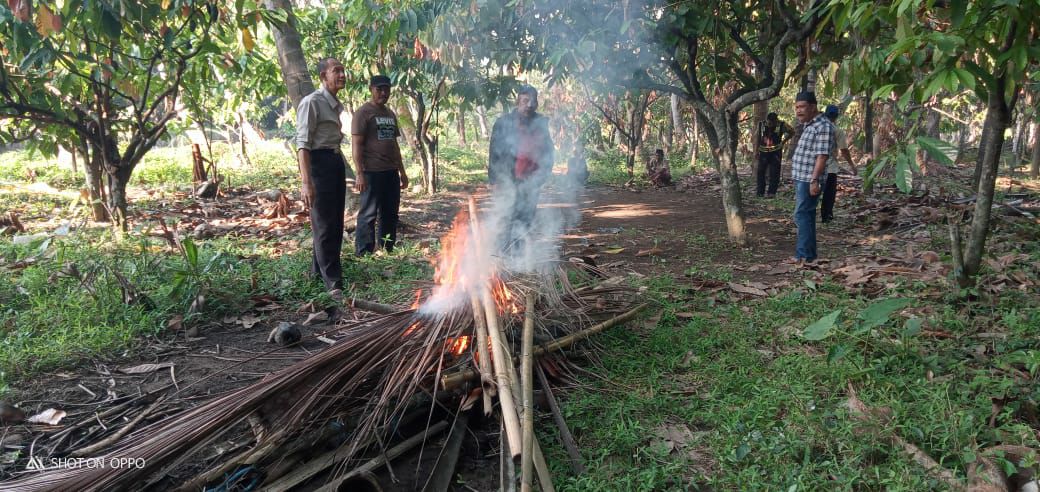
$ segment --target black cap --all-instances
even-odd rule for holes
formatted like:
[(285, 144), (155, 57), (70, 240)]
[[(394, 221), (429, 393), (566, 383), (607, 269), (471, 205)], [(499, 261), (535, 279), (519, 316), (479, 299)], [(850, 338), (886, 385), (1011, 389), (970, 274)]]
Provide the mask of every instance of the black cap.
[(392, 86), (391, 80), (388, 76), (384, 75), (376, 75), (371, 77), (369, 85), (371, 87), (388, 86)]
[(804, 101), (813, 104), (817, 104), (817, 100), (814, 92), (807, 91), (803, 91), (798, 93), (795, 99), (796, 102)]
[(778, 121), (778, 117), (777, 113), (773, 112), (769, 112), (767, 116), (767, 120), (772, 121)]

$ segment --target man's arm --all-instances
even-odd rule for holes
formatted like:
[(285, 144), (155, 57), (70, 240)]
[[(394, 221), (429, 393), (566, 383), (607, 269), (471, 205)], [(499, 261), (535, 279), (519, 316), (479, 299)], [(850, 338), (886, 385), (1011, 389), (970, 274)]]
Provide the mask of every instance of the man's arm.
[(351, 149), (352, 159), (354, 163), (356, 172), (355, 189), (359, 193), (364, 192), (367, 184), (364, 173), (363, 159), (364, 145), (365, 140), (364, 135), (353, 134), (351, 137)]
[(306, 208), (310, 208), (315, 192), (314, 185), (311, 181), (311, 159), (310, 148), (312, 144), (311, 137), (316, 124), (316, 113), (308, 100), (304, 101), (297, 109), (297, 127), (296, 142), (298, 149), (297, 153), (301, 182), (301, 198)]
[(498, 183), (501, 179), (499, 165), (501, 149), (500, 135), (501, 131), (500, 126), (501, 118), (493, 124), (489, 146), (488, 157), (488, 174), (489, 184), (493, 185)]
[[(830, 156), (831, 150), (831, 142), (834, 137), (834, 134), (830, 126), (825, 125), (821, 128), (819, 128), (815, 134), (811, 136), (812, 140), (810, 149), (816, 157), (811, 179), (810, 192), (812, 196), (818, 195), (820, 191), (820, 183), (819, 178), (824, 175), (827, 162)], [(805, 138), (804, 130), (801, 138)]]

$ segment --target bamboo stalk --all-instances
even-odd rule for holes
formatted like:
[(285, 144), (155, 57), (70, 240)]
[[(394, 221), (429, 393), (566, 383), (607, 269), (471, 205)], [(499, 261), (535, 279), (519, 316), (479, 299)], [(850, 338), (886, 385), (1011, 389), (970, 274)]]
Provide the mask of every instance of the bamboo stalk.
[(124, 436), (145, 418), (161, 404), (165, 401), (165, 396), (159, 398), (127, 424), (110, 436), (89, 446), (72, 451), (68, 456), (75, 457), (80, 457), (89, 455), (116, 442)]
[(535, 368), (539, 380), (560, 433), (561, 440), (570, 457), (573, 472), (577, 475), (583, 475), (587, 471), (584, 465), (582, 458), (572, 434), (563, 417), (544, 372), (539, 364)]
[(510, 352), (502, 337), (501, 327), (494, 302), (491, 298), (489, 290), (485, 289), (481, 294), (491, 343), (494, 369), (499, 389), (498, 393), (510, 454), (514, 458), (520, 455), (522, 450), (521, 431), (514, 400), (513, 387), (514, 383)]
[[(495, 393), (491, 371), (491, 360), (488, 350), (488, 341), (487, 322), (482, 313), (481, 303), (477, 295), (470, 292), (471, 307), (475, 324), (474, 329), (476, 337), (478, 361), (481, 378), (483, 408), (485, 417), (490, 416), (493, 410), (491, 398)], [(477, 252), (482, 252), (481, 237), (481, 230), (478, 218), (475, 198), (470, 195), (468, 204), (470, 223), (470, 236)]]
[(475, 337), (477, 346), (478, 362), (482, 392), (483, 410), (485, 417), (490, 416), (493, 410), (491, 398), (495, 391), (491, 369), (491, 359), (488, 350), (488, 336), (487, 325), (482, 310), (480, 302), (476, 295), (471, 295), (471, 305), (473, 316)]
[(423, 492), (447, 492), (451, 487), (451, 480), (454, 475), (463, 438), (468, 431), (469, 412), (459, 412), (432, 474), (423, 488)]
[[(503, 438), (500, 434), (500, 492), (515, 492), (515, 467), (513, 459), (508, 452), (508, 437)], [(502, 422), (502, 434), (505, 434), (504, 419)]]
[(526, 297), (524, 322), (522, 336), (521, 377), (523, 412), (522, 433), (521, 492), (531, 492), (533, 481), (533, 443), (534, 439), (533, 402), (532, 352), (533, 348), (534, 316), (536, 297), (534, 293), (528, 293)]
[(425, 441), (428, 437), (439, 433), (449, 426), (446, 421), (439, 421), (433, 425), (391, 448), (382, 454), (372, 459), (361, 466), (349, 472), (344, 476), (325, 486), (319, 489), (318, 492), (331, 492), (339, 490), (339, 486), (343, 483), (353, 478), (367, 473), (371, 473), (389, 461), (395, 459)]
[[(649, 305), (644, 303), (623, 314), (579, 332), (555, 340), (547, 344), (534, 347), (533, 355), (538, 356), (566, 348), (581, 340), (599, 332), (630, 320)], [(476, 380), (479, 376), (479, 372), (471, 368), (463, 370), (441, 376), (441, 385), (443, 390), (452, 390), (466, 382)]]

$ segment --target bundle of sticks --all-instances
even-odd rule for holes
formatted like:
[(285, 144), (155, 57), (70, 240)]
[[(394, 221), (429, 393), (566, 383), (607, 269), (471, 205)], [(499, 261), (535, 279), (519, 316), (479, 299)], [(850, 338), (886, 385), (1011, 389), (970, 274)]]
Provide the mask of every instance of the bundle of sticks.
[[(249, 423), (256, 443), (241, 453), (222, 460), (178, 488), (196, 491), (246, 466), (262, 467), (263, 490), (288, 490), (322, 473), (329, 491), (368, 473), (415, 444), (448, 427), (448, 421), (431, 422), (433, 406), (448, 406), (438, 401), (439, 394), (450, 394), (459, 413), (480, 402), (485, 418), (498, 412), (502, 428), (504, 489), (512, 489), (515, 460), (519, 460), (521, 489), (553, 490), (551, 476), (534, 433), (533, 392), (537, 357), (569, 346), (607, 328), (633, 318), (646, 304), (637, 305), (634, 291), (621, 287), (574, 286), (574, 270), (588, 272), (588, 266), (558, 262), (552, 275), (510, 278), (508, 288), (497, 271), (467, 285), (464, 302), (442, 312), (410, 309), (350, 322), (314, 336), (335, 336), (339, 339), (326, 349), (250, 385), (171, 416), (163, 417), (120, 436), (100, 449), (91, 448), (98, 463), (134, 462), (136, 466), (59, 468), (28, 472), (4, 484), (4, 490), (137, 490), (162, 483), (171, 471), (198, 456), (202, 449)], [(345, 429), (344, 438), (330, 451), (308, 461), (287, 463), (285, 458), (303, 445), (327, 438), (329, 426)], [(386, 447), (402, 422), (416, 419), (417, 400), (428, 402), (424, 431), (391, 448)], [(495, 300), (495, 290), (514, 291), (512, 307)], [(472, 229), (477, 230), (475, 209), (471, 201), (469, 218)], [(519, 368), (517, 372), (514, 344), (519, 340)], [(535, 343), (536, 328), (540, 328), (542, 343)]]

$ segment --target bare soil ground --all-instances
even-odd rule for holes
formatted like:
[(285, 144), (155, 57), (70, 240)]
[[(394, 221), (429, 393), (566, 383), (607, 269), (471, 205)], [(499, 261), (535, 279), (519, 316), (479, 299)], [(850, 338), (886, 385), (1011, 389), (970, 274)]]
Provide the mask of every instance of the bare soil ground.
[[(792, 255), (795, 236), (789, 192), (773, 200), (746, 198), (750, 248), (736, 248), (727, 238), (717, 187), (707, 178), (696, 188), (635, 189), (591, 187), (581, 194), (582, 223), (564, 235), (564, 256), (569, 259), (594, 263), (614, 275), (639, 277), (669, 275), (699, 288), (724, 289), (752, 298), (764, 296), (806, 275), (804, 270), (781, 262)], [(65, 423), (78, 422), (105, 408), (102, 401), (126, 395), (138, 395), (173, 384), (181, 390), (161, 412), (172, 413), (195, 405), (203, 399), (247, 385), (326, 347), (325, 343), (307, 336), (327, 328), (322, 324), (305, 328), (302, 346), (280, 349), (266, 341), (268, 332), (281, 321), (300, 322), (328, 306), (282, 306), (277, 299), (261, 299), (239, 318), (212, 321), (191, 338), (182, 333), (145, 341), (131, 354), (116, 354), (84, 366), (44, 374), (17, 385), (11, 401), (30, 414), (52, 407), (68, 411)], [(929, 241), (922, 226), (942, 217), (932, 217), (927, 199), (916, 203), (909, 199), (883, 206), (864, 198), (851, 186), (844, 186), (838, 200), (837, 221), (820, 227), (819, 238), (822, 262), (810, 271), (815, 278), (833, 278), (854, 290), (869, 292), (871, 282), (882, 282), (886, 275), (944, 276), (945, 271), (922, 252)], [(402, 210), (404, 240), (418, 241), (436, 238), (446, 232), (456, 211), (473, 188), (459, 187), (430, 200), (407, 200)], [(483, 490), (497, 487), (497, 455), (486, 446), (494, 431), (482, 431), (484, 438), (466, 441), (459, 469), (466, 490)], [(166, 366), (137, 374), (126, 374), (118, 369), (158, 363)], [(732, 278), (720, 279), (704, 275), (722, 269), (732, 271)], [(343, 316), (366, 316), (363, 312), (344, 311)], [(853, 265), (850, 258), (867, 259)]]

